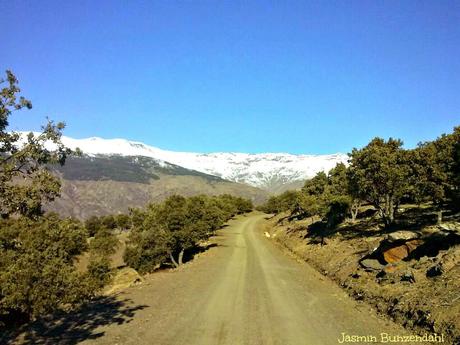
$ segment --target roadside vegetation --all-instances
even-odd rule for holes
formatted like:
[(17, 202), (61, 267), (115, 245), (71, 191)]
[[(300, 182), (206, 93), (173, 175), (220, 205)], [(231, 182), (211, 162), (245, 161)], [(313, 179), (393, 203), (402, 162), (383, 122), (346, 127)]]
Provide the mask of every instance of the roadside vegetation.
[(242, 198), (229, 195), (224, 195), (212, 197), (202, 195), (187, 198), (175, 195), (158, 204), (151, 204), (144, 210), (133, 210), (139, 220), (130, 233), (124, 257), (125, 263), (142, 273), (151, 272), (167, 262), (178, 268), (184, 261), (184, 255), (198, 249), (199, 244), (207, 240), (232, 217), (252, 210), (252, 203)]
[(93, 258), (86, 272), (77, 272), (74, 263), (76, 257), (88, 249), (86, 229), (81, 222), (71, 219), (61, 219), (55, 214), (45, 215), (42, 206), (44, 202), (50, 202), (60, 195), (60, 180), (49, 171), (48, 166), (54, 164), (63, 165), (69, 156), (79, 154), (68, 149), (61, 142), (61, 137), (65, 124), (49, 121), (38, 135), (30, 134), (26, 137), (14, 132), (7, 131), (9, 118), (14, 112), (32, 107), (31, 102), (20, 95), (17, 78), (8, 70), (5, 79), (0, 80), (0, 170), (0, 323), (12, 324), (26, 322), (60, 309), (69, 310), (77, 307), (94, 296), (108, 279), (109, 269), (106, 261), (102, 255)]
[(416, 149), (403, 149), (401, 140), (374, 138), (364, 148), (351, 150), (348, 167), (341, 163), (327, 173), (321, 172), (306, 182), (300, 191), (287, 191), (278, 196), (273, 196), (263, 205), (258, 208), (267, 213), (289, 212), (290, 219), (301, 219), (315, 216), (322, 220), (324, 230), (332, 229), (348, 218), (352, 222), (356, 221), (359, 212), (367, 205), (375, 209), (385, 227), (389, 228), (395, 225), (402, 204), (429, 204), (436, 213), (437, 221), (442, 222), (443, 212), (457, 209), (460, 199), (460, 127), (456, 127), (451, 134), (444, 134), (432, 142), (420, 143)]
[[(129, 214), (94, 216), (84, 221), (59, 217), (56, 213), (45, 214), (42, 206), (60, 196), (61, 181), (49, 169), (54, 165), (64, 165), (68, 157), (79, 156), (80, 152), (67, 149), (60, 141), (65, 124), (49, 121), (39, 134), (25, 136), (8, 130), (8, 119), (16, 111), (33, 108), (31, 102), (20, 95), (18, 81), (11, 71), (6, 71), (6, 78), (0, 81), (0, 327), (19, 325), (59, 311), (72, 312), (99, 295), (115, 274), (111, 258), (120, 248), (119, 234), (129, 233), (124, 262), (143, 273), (150, 272), (164, 264), (171, 263), (176, 267), (182, 264), (186, 255), (193, 252), (230, 218), (236, 215), (251, 211), (253, 207), (251, 201), (229, 195), (184, 197), (175, 194), (160, 204), (150, 204), (146, 209), (132, 209)], [(83, 270), (77, 266), (83, 256), (89, 259)]]
[(460, 127), (455, 127), (451, 134), (444, 134), (433, 141), (421, 143), (414, 149), (404, 149), (400, 140), (375, 138), (362, 148), (353, 150), (349, 155), (349, 165), (339, 164), (327, 173), (321, 172), (306, 182), (301, 190), (289, 191), (271, 198), (258, 209), (273, 215), (266, 226), (266, 231), (269, 236), (293, 253), (335, 281), (357, 300), (363, 300), (404, 326), (421, 334), (431, 333), (444, 334), (447, 344), (460, 344), (460, 338), (460, 222)]

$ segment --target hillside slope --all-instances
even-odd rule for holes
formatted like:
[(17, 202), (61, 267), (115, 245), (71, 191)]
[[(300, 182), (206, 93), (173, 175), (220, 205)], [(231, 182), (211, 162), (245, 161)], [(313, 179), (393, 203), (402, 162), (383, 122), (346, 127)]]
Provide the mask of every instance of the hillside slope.
[(112, 213), (127, 212), (130, 207), (141, 207), (152, 201), (160, 201), (173, 194), (179, 194), (187, 196), (202, 194), (215, 195), (227, 193), (251, 199), (256, 204), (265, 201), (268, 195), (265, 191), (249, 186), (224, 180), (218, 177), (205, 174), (161, 161), (146, 157), (100, 156), (70, 157), (64, 166), (54, 168), (63, 181), (61, 197), (46, 206), (47, 210), (57, 212), (62, 215), (75, 217), (84, 219), (92, 215), (101, 215)]

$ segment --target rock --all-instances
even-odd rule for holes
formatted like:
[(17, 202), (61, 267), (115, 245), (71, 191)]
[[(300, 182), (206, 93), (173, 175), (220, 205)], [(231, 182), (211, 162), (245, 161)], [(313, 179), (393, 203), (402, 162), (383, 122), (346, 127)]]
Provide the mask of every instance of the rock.
[(443, 265), (439, 263), (429, 268), (426, 273), (426, 276), (430, 278), (432, 277), (441, 276), (444, 271), (442, 266)]
[(388, 249), (383, 252), (383, 256), (386, 262), (389, 263), (396, 263), (404, 259), (414, 250), (420, 245), (425, 242), (421, 240), (414, 239), (416, 240), (411, 240), (401, 245), (393, 247)]
[(410, 253), (414, 250), (420, 245), (424, 243), (424, 241), (420, 240), (412, 240), (405, 243), (408, 249), (409, 254)]
[(392, 243), (398, 241), (407, 241), (417, 239), (421, 236), (417, 233), (412, 231), (397, 231), (392, 233), (391, 233), (386, 236), (386, 240), (390, 243)]
[(381, 271), (377, 273), (376, 278), (382, 278), (386, 276), (388, 274), (383, 270), (381, 270)]
[(386, 274), (392, 274), (401, 269), (402, 268), (398, 265), (392, 264), (388, 264), (390, 265), (385, 266), (383, 270)]
[(370, 270), (381, 271), (385, 266), (381, 264), (378, 260), (374, 259), (365, 259), (361, 261), (360, 260), (360, 265), (367, 270)]
[(406, 245), (401, 245), (386, 250), (383, 254), (384, 258), (387, 263), (395, 263), (400, 261), (405, 258), (410, 254)]
[(460, 223), (456, 222), (446, 222), (438, 225), (438, 227), (442, 229), (443, 230), (449, 231), (460, 232)]
[(411, 283), (415, 283), (415, 279), (414, 275), (412, 271), (405, 271), (401, 276), (401, 281), (407, 281)]
[(426, 256), (422, 256), (418, 261), (414, 263), (413, 267), (419, 269), (424, 267), (430, 264), (431, 264), (431, 262), (430, 258)]
[(113, 279), (112, 283), (105, 288), (104, 294), (109, 295), (123, 290), (129, 287), (140, 283), (144, 281), (137, 271), (129, 267), (125, 267), (117, 271)]
[(376, 278), (377, 278), (377, 282), (381, 284), (391, 283), (392, 284), (396, 283), (396, 279), (397, 277), (393, 272), (387, 271), (384, 269), (377, 273)]
[(442, 263), (443, 271), (446, 272), (450, 271), (452, 269), (458, 265), (459, 265), (460, 261), (460, 248), (458, 248), (456, 253), (455, 251), (447, 255), (442, 258)]

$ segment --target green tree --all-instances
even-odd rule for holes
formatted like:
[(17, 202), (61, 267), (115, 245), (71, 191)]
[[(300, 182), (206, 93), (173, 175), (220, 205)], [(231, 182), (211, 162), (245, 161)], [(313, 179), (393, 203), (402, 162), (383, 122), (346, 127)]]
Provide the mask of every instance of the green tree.
[(114, 254), (119, 246), (119, 242), (117, 238), (108, 228), (103, 228), (97, 232), (93, 238), (90, 243), (90, 251), (91, 253), (101, 257), (108, 257)]
[(129, 210), (129, 214), (131, 225), (134, 228), (139, 228), (142, 224), (147, 215), (147, 211), (146, 209), (136, 208), (130, 208)]
[(444, 134), (433, 141), (419, 143), (417, 148), (408, 152), (408, 157), (411, 169), (410, 180), (411, 188), (410, 195), (416, 203), (420, 203), (424, 201), (432, 201), (437, 208), (438, 212), (438, 222), (442, 221), (442, 212), (445, 205), (455, 199), (458, 188), (458, 150), (460, 139), (460, 128), (457, 126), (452, 134)]
[(327, 176), (328, 186), (328, 192), (333, 195), (337, 196), (344, 195), (348, 195), (348, 188), (347, 167), (342, 163), (338, 163), (334, 168), (330, 170)]
[(119, 214), (115, 216), (116, 223), (118, 228), (122, 230), (128, 230), (131, 226), (131, 218), (126, 214)]
[(172, 262), (176, 267), (182, 264), (183, 257), (185, 250), (192, 248), (201, 240), (206, 238), (206, 231), (201, 227), (196, 226), (196, 222), (202, 218), (200, 216), (190, 219), (191, 216), (195, 216), (190, 212), (197, 212), (197, 208), (192, 206), (190, 201), (183, 197), (178, 195), (173, 195), (160, 204), (156, 211), (157, 220), (160, 226), (167, 230), (168, 240), (168, 254)]
[(11, 319), (20, 317), (29, 320), (41, 315), (70, 306), (75, 306), (89, 299), (95, 291), (91, 289), (90, 279), (88, 275), (79, 274), (74, 267), (74, 259), (86, 249), (86, 231), (80, 223), (70, 219), (62, 220), (53, 215), (34, 220), (25, 218), (11, 219), (0, 221), (0, 287), (0, 314), (6, 315)]
[(17, 80), (11, 71), (6, 71), (6, 79), (0, 79), (0, 86), (4, 85), (0, 92), (0, 213), (4, 218), (14, 214), (24, 215), (30, 217), (36, 217), (42, 214), (42, 205), (44, 201), (53, 201), (60, 193), (60, 182), (58, 178), (52, 175), (47, 167), (48, 164), (64, 164), (67, 156), (73, 152), (62, 144), (61, 139), (64, 123), (55, 124), (50, 121), (44, 126), (42, 132), (36, 135), (31, 132), (26, 136), (16, 132), (7, 131), (9, 116), (14, 112), (24, 108), (29, 109), (33, 106), (30, 101), (19, 95), (20, 91)]
[(168, 245), (169, 235), (165, 229), (160, 227), (154, 215), (152, 214), (148, 214), (140, 226), (136, 226), (131, 230), (124, 255), (124, 261), (131, 267), (142, 273), (152, 272), (169, 259), (169, 249)]
[(114, 215), (107, 215), (103, 217), (102, 218), (102, 225), (106, 228), (112, 230), (116, 228), (117, 228), (117, 222)]
[(394, 223), (395, 213), (403, 196), (408, 194), (410, 190), (410, 186), (409, 182), (410, 172), (406, 151), (402, 149), (402, 141), (390, 138), (387, 142), (380, 138), (375, 138), (365, 147), (359, 150), (354, 148), (350, 156), (349, 177), (350, 189), (352, 196), (358, 199), (365, 200), (372, 204), (379, 212), (386, 227)]
[(328, 202), (327, 209), (325, 216), (327, 223), (327, 227), (330, 229), (334, 228), (345, 220), (350, 211), (351, 204), (351, 200), (349, 196), (341, 195), (343, 196), (335, 196)]
[[(149, 205), (144, 212), (137, 211), (136, 221), (130, 234), (124, 257), (128, 265), (142, 272), (151, 272), (168, 261), (178, 268), (183, 262), (184, 254), (189, 250), (197, 247), (199, 243), (207, 239), (232, 216), (251, 209), (252, 203), (243, 199), (229, 195), (223, 195), (212, 197), (202, 195), (188, 198), (177, 195), (173, 195), (161, 203)], [(138, 216), (143, 214), (142, 222)]]
[(61, 143), (61, 137), (64, 124), (48, 122), (39, 134), (30, 133), (26, 136), (7, 130), (9, 117), (13, 112), (24, 108), (31, 109), (31, 103), (19, 94), (18, 81), (11, 71), (6, 71), (6, 80), (0, 80), (2, 87), (0, 91), (0, 215), (0, 319), (13, 320), (29, 320), (56, 310), (72, 308), (87, 300), (96, 293), (95, 278), (88, 274), (80, 274), (75, 270), (74, 259), (85, 250), (87, 233), (81, 223), (70, 219), (62, 220), (55, 215), (43, 216), (42, 204), (59, 196), (60, 188), (59, 179), (51, 174), (47, 166), (54, 164), (64, 164), (67, 156), (74, 153)]
[(85, 223), (85, 227), (88, 233), (89, 237), (94, 237), (99, 230), (104, 226), (102, 226), (102, 222), (100, 218), (96, 216), (92, 216), (86, 220)]
[(306, 181), (301, 191), (308, 195), (319, 196), (323, 194), (326, 190), (327, 187), (329, 183), (328, 178), (325, 172), (321, 171), (320, 170), (313, 178)]
[(109, 258), (105, 257), (95, 256), (91, 256), (87, 270), (86, 279), (88, 283), (86, 284), (91, 288), (89, 289), (95, 291), (102, 289), (106, 285), (110, 283), (113, 277), (113, 271), (110, 266), (110, 262)]

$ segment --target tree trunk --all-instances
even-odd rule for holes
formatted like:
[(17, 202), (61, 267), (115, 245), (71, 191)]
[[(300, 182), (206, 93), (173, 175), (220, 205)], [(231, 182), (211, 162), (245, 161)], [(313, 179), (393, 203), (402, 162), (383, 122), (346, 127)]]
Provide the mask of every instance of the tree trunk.
[(357, 210), (353, 208), (351, 210), (351, 219), (352, 223), (355, 223), (356, 222), (357, 214)]
[(184, 250), (183, 248), (179, 254), (178, 258), (178, 262), (179, 266), (183, 264), (183, 260)]
[(395, 206), (392, 198), (390, 196), (389, 203), (389, 211), (388, 209), (389, 217), (389, 222), (391, 225), (394, 221), (395, 213)]
[(378, 207), (379, 210), (383, 221), (385, 226), (385, 228), (387, 228), (394, 223), (394, 217), (395, 207), (393, 198), (388, 194), (386, 196), (385, 194), (385, 199), (383, 207), (381, 206)]
[(359, 209), (361, 205), (361, 202), (357, 200), (353, 200), (351, 206), (350, 211), (351, 215), (351, 219), (354, 224), (356, 221), (357, 216), (359, 212)]
[(173, 263), (176, 268), (180, 266), (179, 265), (174, 258), (172, 254), (173, 253), (169, 253), (170, 258), (172, 263)]
[(437, 224), (440, 225), (438, 224), (442, 223), (443, 216), (442, 214), (443, 212), (440, 208), (437, 212)]

